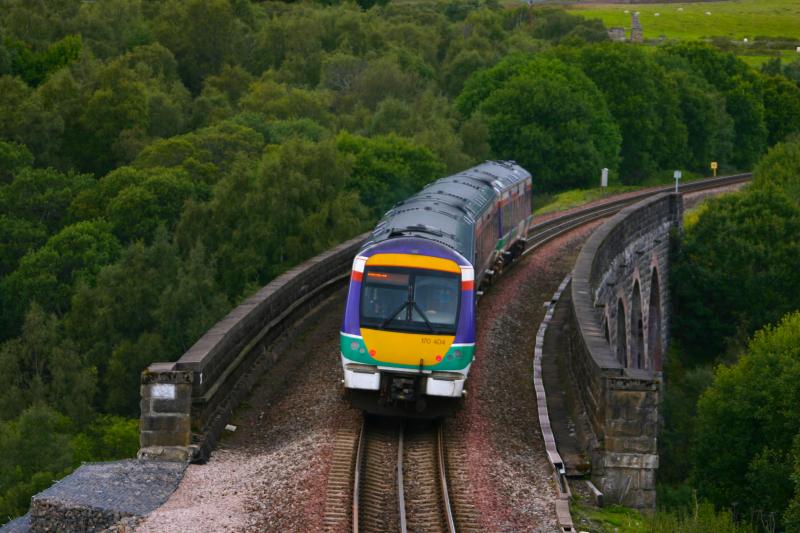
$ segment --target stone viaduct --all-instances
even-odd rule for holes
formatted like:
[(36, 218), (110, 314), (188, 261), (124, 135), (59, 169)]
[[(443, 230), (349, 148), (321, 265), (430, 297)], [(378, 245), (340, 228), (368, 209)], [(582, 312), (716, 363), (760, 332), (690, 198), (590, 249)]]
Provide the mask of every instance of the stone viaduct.
[[(562, 310), (557, 355), (568, 378), (564, 416), (574, 418), (577, 431), (571, 432), (572, 445), (590, 468), (593, 481), (604, 493), (607, 501), (642, 508), (654, 507), (662, 358), (668, 342), (669, 317), (668, 256), (670, 230), (679, 226), (683, 209), (681, 195), (664, 193), (625, 208), (595, 231), (584, 246), (576, 262), (570, 287), (564, 291), (555, 311)], [(31, 514), (18, 520), (27, 521), (33, 531), (70, 526), (77, 508), (86, 523), (110, 526), (121, 517), (147, 514), (138, 501), (130, 503), (132, 509), (104, 508), (83, 487), (87, 480), (124, 476), (124, 485), (132, 484), (131, 469), (144, 474), (146, 490), (152, 492), (152, 475), (146, 472), (156, 464), (184, 465), (189, 461), (205, 461), (234, 408), (273, 361), (266, 355), (269, 344), (280, 335), (289, 334), (310, 310), (348, 282), (352, 259), (366, 235), (362, 235), (314, 258), (278, 277), (223, 318), (176, 362), (155, 363), (142, 373), (139, 460), (87, 465), (32, 499)], [(173, 490), (180, 473), (163, 471), (173, 485), (164, 489), (163, 500)], [(568, 463), (556, 430), (556, 443)]]
[(591, 463), (591, 478), (604, 494), (607, 501), (640, 508), (652, 508), (655, 504), (655, 476), (658, 465), (657, 442), (662, 361), (668, 341), (670, 300), (668, 288), (670, 231), (680, 226), (683, 209), (682, 196), (666, 193), (642, 201), (621, 211), (592, 234), (581, 250), (573, 271), (571, 285), (561, 303), (566, 319), (558, 333), (560, 337), (558, 358), (568, 374), (573, 389), (569, 392), (569, 410), (576, 421), (578, 449)]
[[(680, 194), (663, 193), (626, 208), (596, 230), (585, 244), (577, 260), (565, 302), (569, 304), (569, 317), (563, 327), (561, 344), (573, 389), (570, 411), (578, 421), (578, 447), (591, 464), (592, 477), (610, 501), (645, 509), (655, 505), (655, 474), (658, 466), (657, 439), (662, 357), (668, 342), (669, 319), (668, 260), (670, 230), (680, 224), (683, 206)], [(263, 346), (300, 316), (297, 306), (306, 309), (346, 281), (352, 257), (361, 242), (361, 236), (319, 256), (281, 276), (238, 307), (200, 339), (177, 363), (154, 363), (142, 374), (141, 458), (204, 460), (233, 408), (249, 387), (247, 370), (263, 351)]]

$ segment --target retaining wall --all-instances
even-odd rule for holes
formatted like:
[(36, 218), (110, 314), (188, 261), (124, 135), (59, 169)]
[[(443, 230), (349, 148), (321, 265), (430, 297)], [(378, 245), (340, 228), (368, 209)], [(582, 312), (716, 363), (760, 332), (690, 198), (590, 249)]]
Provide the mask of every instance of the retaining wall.
[(568, 366), (577, 390), (576, 409), (588, 416), (590, 431), (581, 437), (581, 443), (592, 464), (592, 478), (605, 494), (606, 501), (641, 508), (652, 508), (655, 504), (655, 476), (658, 465), (657, 444), (658, 417), (661, 383), (660, 355), (666, 350), (669, 319), (668, 264), (670, 230), (680, 225), (683, 208), (681, 195), (666, 193), (642, 201), (623, 210), (595, 231), (582, 248), (573, 271), (570, 318), (566, 328)]

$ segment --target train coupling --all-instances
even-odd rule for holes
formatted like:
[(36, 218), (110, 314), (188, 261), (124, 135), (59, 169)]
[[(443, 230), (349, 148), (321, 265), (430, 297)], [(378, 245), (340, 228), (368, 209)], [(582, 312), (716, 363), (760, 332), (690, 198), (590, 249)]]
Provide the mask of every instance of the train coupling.
[(417, 398), (419, 391), (419, 379), (415, 377), (404, 377), (393, 375), (386, 376), (390, 381), (389, 394), (389, 398), (393, 400), (413, 401)]

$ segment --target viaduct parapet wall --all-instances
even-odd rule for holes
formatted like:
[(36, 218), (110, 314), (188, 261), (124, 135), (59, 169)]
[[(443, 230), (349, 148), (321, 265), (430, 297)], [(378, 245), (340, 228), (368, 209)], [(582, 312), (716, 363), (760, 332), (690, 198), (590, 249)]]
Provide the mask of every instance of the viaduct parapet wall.
[(254, 379), (268, 362), (264, 356), (268, 344), (294, 325), (311, 310), (348, 281), (354, 256), (368, 235), (364, 234), (321, 254), (286, 272), (265, 286), (232, 311), (207, 332), (176, 362), (154, 363), (143, 372), (141, 379), (140, 458), (176, 461), (203, 460), (207, 457), (228, 420), (231, 412), (249, 390)]
[(640, 202), (621, 211), (593, 233), (580, 252), (572, 276), (570, 317), (567, 326), (566, 358), (576, 388), (576, 408), (588, 418), (589, 431), (580, 436), (584, 450), (591, 461), (593, 480), (604, 494), (607, 502), (642, 508), (652, 508), (655, 504), (655, 474), (658, 466), (657, 441), (662, 360), (668, 341), (670, 299), (668, 288), (670, 231), (681, 224), (683, 205), (681, 195), (665, 193)]

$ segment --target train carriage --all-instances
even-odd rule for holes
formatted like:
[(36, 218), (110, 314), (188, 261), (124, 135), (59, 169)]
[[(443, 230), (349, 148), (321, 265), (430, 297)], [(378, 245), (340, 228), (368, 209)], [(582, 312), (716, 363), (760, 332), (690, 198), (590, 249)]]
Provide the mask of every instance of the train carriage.
[(417, 194), (398, 204), (383, 217), (354, 260), (340, 340), (345, 386), (354, 405), (373, 413), (396, 414), (421, 413), (425, 416), (435, 416), (453, 411), (454, 402), (465, 394), (464, 387), (475, 350), (475, 309), (479, 288), (489, 282), (498, 271), (522, 252), (531, 216), (531, 174), (513, 162), (490, 161), (454, 175), (433, 182)]

